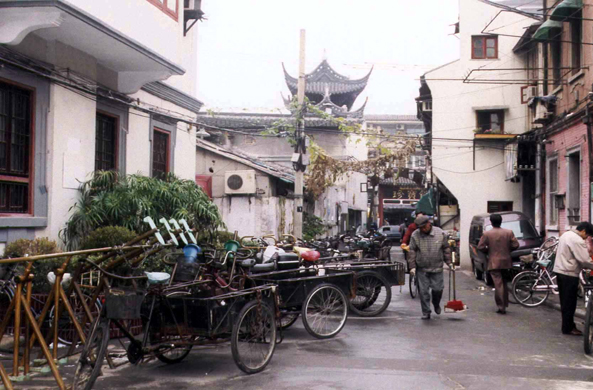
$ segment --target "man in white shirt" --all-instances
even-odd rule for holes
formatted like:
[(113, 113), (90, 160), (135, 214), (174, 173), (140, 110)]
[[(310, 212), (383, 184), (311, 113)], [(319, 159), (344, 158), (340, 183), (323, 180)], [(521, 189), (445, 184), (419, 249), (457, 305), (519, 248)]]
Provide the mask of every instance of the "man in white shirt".
[(574, 321), (574, 316), (577, 304), (577, 294), (579, 283), (579, 274), (583, 268), (593, 269), (593, 265), (587, 247), (586, 238), (593, 236), (593, 225), (588, 222), (582, 222), (573, 230), (567, 231), (560, 237), (557, 250), (554, 268), (554, 272), (556, 273), (560, 299), (562, 318), (562, 334), (581, 336), (582, 332), (576, 328)]

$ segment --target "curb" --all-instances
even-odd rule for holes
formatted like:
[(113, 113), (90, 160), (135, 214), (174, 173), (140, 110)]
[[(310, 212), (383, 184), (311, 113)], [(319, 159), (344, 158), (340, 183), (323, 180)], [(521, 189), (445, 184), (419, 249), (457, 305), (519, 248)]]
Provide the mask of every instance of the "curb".
[[(552, 308), (558, 311), (562, 310), (561, 309), (560, 304), (552, 301), (548, 299), (544, 303), (545, 306)], [(584, 309), (578, 308), (577, 308), (575, 312), (575, 317), (585, 320), (586, 312)]]

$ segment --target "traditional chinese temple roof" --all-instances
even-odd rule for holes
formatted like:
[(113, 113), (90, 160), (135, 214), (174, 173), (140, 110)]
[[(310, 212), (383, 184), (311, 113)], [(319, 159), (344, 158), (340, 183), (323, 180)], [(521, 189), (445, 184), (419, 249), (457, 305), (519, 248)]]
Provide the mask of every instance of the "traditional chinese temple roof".
[[(323, 108), (331, 108), (333, 113), (336, 107), (341, 109), (344, 112), (349, 112), (358, 96), (364, 89), (372, 72), (372, 68), (367, 75), (360, 79), (352, 80), (345, 76), (340, 74), (331, 67), (325, 58), (312, 72), (306, 75), (305, 90), (305, 94), (311, 103), (319, 106), (323, 103)], [(287, 85), (292, 95), (297, 95), (297, 90), (298, 78), (292, 77), (286, 70), (283, 63), (282, 64)]]

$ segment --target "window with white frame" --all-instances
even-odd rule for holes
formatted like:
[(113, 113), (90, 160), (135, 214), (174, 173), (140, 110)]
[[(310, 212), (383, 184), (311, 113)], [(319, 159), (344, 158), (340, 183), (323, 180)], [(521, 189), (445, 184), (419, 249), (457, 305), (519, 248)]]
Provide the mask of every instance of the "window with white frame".
[(557, 156), (548, 160), (548, 191), (549, 195), (548, 202), (549, 205), (548, 210), (548, 216), (549, 214), (548, 223), (551, 225), (556, 225), (558, 222), (558, 206), (556, 202), (557, 198), (558, 190), (558, 161)]

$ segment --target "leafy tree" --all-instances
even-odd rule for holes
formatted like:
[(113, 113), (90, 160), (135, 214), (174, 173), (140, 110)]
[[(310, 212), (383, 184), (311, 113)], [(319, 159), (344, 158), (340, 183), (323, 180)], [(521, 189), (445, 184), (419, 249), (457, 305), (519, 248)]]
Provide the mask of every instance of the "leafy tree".
[(73, 213), (59, 234), (69, 249), (78, 248), (84, 238), (99, 227), (112, 226), (122, 226), (138, 233), (146, 232), (150, 227), (142, 221), (147, 215), (157, 221), (163, 217), (187, 220), (189, 225), (199, 230), (214, 229), (224, 224), (216, 206), (195, 182), (178, 178), (170, 173), (163, 180), (139, 175), (120, 176), (115, 171), (96, 171), (91, 179), (80, 185), (80, 200), (69, 209)]

